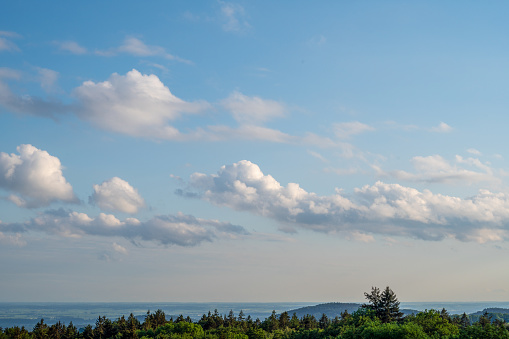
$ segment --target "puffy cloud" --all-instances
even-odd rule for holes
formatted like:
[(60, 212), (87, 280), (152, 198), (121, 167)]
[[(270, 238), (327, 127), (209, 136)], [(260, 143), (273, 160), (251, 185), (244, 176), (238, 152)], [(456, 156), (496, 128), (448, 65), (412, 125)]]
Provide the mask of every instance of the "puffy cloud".
[(372, 131), (375, 129), (368, 125), (355, 121), (351, 122), (339, 123), (334, 124), (335, 135), (339, 138), (346, 139), (354, 135), (362, 133), (368, 131)]
[(138, 191), (131, 186), (128, 182), (116, 177), (114, 177), (109, 180), (105, 181), (100, 185), (93, 185), (94, 193), (89, 199), (90, 203), (95, 204), (101, 209), (109, 211), (116, 211), (133, 214), (137, 213), (139, 209), (145, 206), (144, 199), (139, 195)]
[[(221, 222), (214, 220), (206, 220), (183, 214), (159, 216), (144, 222), (134, 218), (128, 218), (122, 221), (111, 215), (102, 213), (93, 218), (84, 213), (60, 209), (42, 213), (38, 216), (24, 223), (0, 223), (0, 231), (15, 233), (35, 231), (67, 237), (99, 236), (108, 237), (122, 237), (132, 241), (142, 240), (165, 245), (196, 246), (203, 242), (211, 242), (219, 238), (233, 238), (250, 234), (243, 227)], [(122, 253), (123, 247), (118, 245), (114, 247), (115, 251)]]
[(365, 241), (372, 241), (371, 234), (379, 234), (393, 236), (405, 236), (428, 240), (438, 240), (449, 237), (465, 241), (473, 240), (480, 242), (509, 239), (509, 195), (482, 190), (475, 196), (465, 199), (432, 193), (428, 190), (421, 191), (396, 184), (388, 184), (381, 182), (355, 189), (350, 197), (343, 196), (338, 189), (335, 195), (323, 196), (308, 192), (295, 183), (283, 186), (270, 175), (264, 175), (256, 164), (244, 160), (231, 165), (221, 167), (217, 174), (210, 175), (195, 173), (189, 178), (189, 184), (196, 192), (179, 191), (178, 194), (190, 197), (197, 197), (218, 205), (227, 206), (238, 211), (247, 211), (274, 219), (282, 223), (282, 229), (295, 226), (320, 232), (332, 233), (336, 232), (343, 233), (348, 237)]
[(20, 36), (19, 34), (12, 32), (4, 31), (0, 31), (0, 51), (19, 51), (19, 49), (17, 45), (13, 43), (10, 39), (15, 38), (19, 38)]
[[(487, 181), (500, 181), (493, 173), (493, 170), (487, 165), (482, 163), (479, 159), (473, 158), (464, 158), (458, 155), (455, 158), (455, 162), (452, 164), (448, 161), (439, 155), (433, 155), (431, 156), (417, 156), (412, 158), (411, 162), (417, 172), (413, 173), (405, 171), (399, 171), (385, 172), (379, 169), (377, 173), (381, 176), (390, 176), (402, 180), (433, 183), (448, 183), (469, 184), (474, 182)], [(470, 169), (464, 168), (467, 165)]]
[(159, 79), (156, 75), (144, 75), (134, 69), (124, 76), (114, 73), (107, 81), (96, 83), (87, 80), (73, 92), (78, 99), (81, 106), (77, 114), (83, 119), (89, 121), (100, 128), (133, 136), (161, 139), (179, 139), (183, 137), (176, 128), (167, 123), (176, 119), (184, 113), (197, 113), (209, 107), (208, 103), (202, 102), (190, 103), (182, 100), (173, 95), (170, 91)]
[(239, 92), (233, 92), (229, 97), (221, 101), (221, 105), (232, 113), (233, 117), (240, 123), (258, 123), (267, 121), (275, 117), (281, 117), (285, 115), (286, 109), (284, 105), (276, 101), (263, 99), (259, 97), (249, 97)]
[(58, 201), (70, 202), (74, 203), (78, 202), (71, 185), (65, 179), (62, 172), (62, 166), (59, 159), (45, 151), (28, 144), (16, 147), (19, 155), (15, 154), (0, 153), (0, 187), (6, 190), (19, 194), (19, 195), (12, 195), (8, 198), (20, 207), (25, 207), (32, 208), (46, 206), (53, 202)]

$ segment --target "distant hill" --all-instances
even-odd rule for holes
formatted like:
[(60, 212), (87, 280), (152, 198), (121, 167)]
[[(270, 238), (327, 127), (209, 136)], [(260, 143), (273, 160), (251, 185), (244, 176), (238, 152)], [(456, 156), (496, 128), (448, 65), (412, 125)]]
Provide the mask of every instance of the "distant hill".
[(348, 313), (352, 313), (358, 309), (362, 305), (355, 303), (346, 303), (333, 302), (329, 303), (326, 303), (313, 306), (304, 307), (287, 311), (290, 316), (294, 313), (300, 318), (306, 315), (312, 315), (319, 319), (324, 312), (329, 318), (333, 318), (337, 316), (340, 317), (342, 312), (348, 311)]
[[(294, 313), (300, 318), (306, 315), (313, 315), (317, 320), (323, 315), (321, 314), (326, 314), (328, 318), (335, 318), (336, 316), (340, 317), (342, 312), (346, 311), (350, 314), (358, 310), (361, 304), (355, 303), (345, 303), (334, 302), (330, 303), (327, 303), (295, 309), (287, 311), (290, 316)], [(410, 309), (402, 309), (400, 310), (404, 315), (415, 314), (419, 311)]]
[(491, 319), (492, 322), (496, 320), (498, 320), (508, 322), (509, 320), (509, 309), (505, 308), (486, 308), (482, 311), (480, 311), (473, 313), (472, 312), (469, 316), (470, 321), (473, 323), (479, 321), (479, 319), (484, 313), (488, 313), (488, 315)]
[(483, 315), (485, 312), (490, 313), (496, 313), (505, 314), (509, 314), (509, 309), (505, 308), (485, 308), (484, 310), (473, 313), (470, 314), (473, 315)]

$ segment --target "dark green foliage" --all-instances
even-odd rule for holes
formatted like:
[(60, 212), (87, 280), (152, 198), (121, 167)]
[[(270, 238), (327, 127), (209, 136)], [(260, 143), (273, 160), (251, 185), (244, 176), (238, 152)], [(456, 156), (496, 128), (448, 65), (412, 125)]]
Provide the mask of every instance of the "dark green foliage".
[(427, 335), (437, 335), (440, 337), (447, 337), (455, 335), (459, 333), (458, 327), (453, 324), (449, 322), (449, 319), (444, 312), (444, 309), (441, 313), (435, 310), (427, 310), (423, 312), (420, 312), (416, 315), (408, 316), (405, 320), (406, 323), (413, 323), (419, 325), (422, 329)]
[(450, 316), (446, 310), (428, 310), (402, 317), (395, 294), (387, 287), (383, 292), (374, 287), (371, 292), (365, 294), (370, 303), (350, 313), (346, 310), (332, 319), (324, 312), (318, 319), (312, 314), (307, 314), (299, 318), (295, 313), (290, 317), (287, 311), (278, 315), (274, 310), (271, 315), (262, 321), (258, 319), (254, 320), (248, 314), (247, 319), (242, 310), (237, 318), (232, 310), (226, 315), (222, 315), (216, 310), (203, 315), (198, 322), (194, 323), (189, 316), (180, 315), (174, 320), (167, 320), (163, 311), (159, 310), (154, 313), (148, 311), (142, 324), (132, 313), (127, 319), (123, 316), (114, 321), (99, 315), (94, 327), (87, 325), (80, 334), (72, 322), (67, 326), (60, 322), (50, 325), (46, 324), (43, 319), (35, 325), (31, 333), (23, 327), (0, 329), (0, 339), (113, 339), (249, 339), (386, 339), (440, 339), (455, 339), (498, 338), (509, 339), (508, 324), (502, 319), (494, 319), (493, 314), (486, 311), (481, 315), (477, 315), (478, 320), (472, 324), (467, 314)]
[(395, 321), (401, 319), (403, 315), (399, 309), (399, 302), (396, 297), (395, 293), (388, 286), (381, 292), (377, 287), (373, 287), (370, 293), (364, 292), (365, 297), (369, 302), (368, 304), (364, 304), (360, 307), (373, 310), (378, 318), (384, 323)]

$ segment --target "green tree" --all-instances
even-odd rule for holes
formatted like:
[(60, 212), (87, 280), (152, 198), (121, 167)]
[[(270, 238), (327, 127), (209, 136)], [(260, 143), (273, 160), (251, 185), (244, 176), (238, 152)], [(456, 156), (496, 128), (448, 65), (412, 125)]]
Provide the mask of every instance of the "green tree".
[(290, 322), (290, 318), (288, 312), (284, 311), (286, 312), (281, 313), (279, 319), (279, 328), (284, 329), (288, 327), (289, 327)]
[(323, 313), (318, 323), (320, 328), (323, 329), (327, 328), (330, 324), (331, 323), (329, 319), (325, 313)]
[(373, 287), (370, 293), (365, 292), (364, 294), (366, 298), (369, 302), (369, 304), (364, 304), (360, 307), (370, 309), (374, 311), (376, 316), (384, 323), (400, 320), (403, 315), (399, 310), (399, 302), (394, 292), (388, 286), (381, 292), (378, 287)]
[(447, 317), (443, 317), (443, 312), (439, 312), (436, 310), (427, 310), (423, 312), (420, 312), (416, 315), (409, 316), (405, 319), (406, 323), (414, 323), (420, 326), (426, 334), (430, 336), (447, 337), (455, 335), (459, 333), (458, 327), (448, 321)]
[(44, 323), (44, 319), (41, 319), (34, 327), (33, 332), (32, 330), (32, 335), (34, 339), (44, 339), (49, 338), (48, 327), (48, 325)]
[(89, 323), (84, 329), (83, 333), (81, 335), (82, 338), (85, 339), (93, 339), (94, 337), (94, 331), (91, 325)]

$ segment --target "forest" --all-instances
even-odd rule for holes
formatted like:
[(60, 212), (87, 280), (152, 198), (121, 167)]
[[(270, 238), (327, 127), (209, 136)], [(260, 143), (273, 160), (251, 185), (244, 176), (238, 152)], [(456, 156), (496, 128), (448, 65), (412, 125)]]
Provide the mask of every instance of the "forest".
[(487, 312), (477, 317), (474, 323), (468, 315), (451, 315), (445, 310), (427, 310), (405, 316), (400, 312), (398, 299), (393, 291), (387, 286), (383, 291), (374, 286), (371, 291), (364, 293), (367, 302), (357, 310), (351, 313), (345, 310), (342, 314), (331, 319), (325, 313), (319, 318), (309, 314), (299, 318), (294, 312), (291, 316), (287, 311), (277, 315), (275, 311), (264, 320), (252, 319), (241, 311), (236, 316), (232, 310), (226, 315), (219, 314), (217, 310), (203, 315), (196, 323), (188, 316), (181, 315), (175, 318), (168, 319), (163, 311), (147, 312), (142, 322), (131, 313), (128, 317), (122, 316), (115, 320), (111, 320), (103, 316), (99, 316), (94, 326), (90, 325), (80, 329), (76, 328), (71, 321), (68, 325), (58, 322), (49, 326), (42, 318), (31, 330), (21, 327), (0, 328), (0, 339), (40, 339), (44, 338), (67, 339), (101, 339), (114, 338), (147, 339), (151, 338), (162, 339), (170, 338), (239, 339), (266, 339), (357, 338), (496, 338), (509, 338), (509, 324), (503, 319), (495, 318)]

